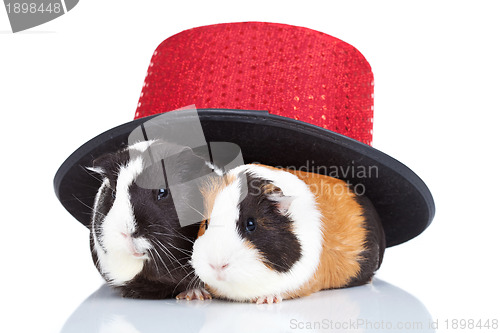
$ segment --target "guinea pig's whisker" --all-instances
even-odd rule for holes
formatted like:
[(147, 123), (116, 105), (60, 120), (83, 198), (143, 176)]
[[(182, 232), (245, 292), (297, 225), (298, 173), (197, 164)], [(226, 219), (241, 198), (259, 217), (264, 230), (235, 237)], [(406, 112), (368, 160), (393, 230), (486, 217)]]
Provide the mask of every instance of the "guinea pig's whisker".
[[(172, 257), (171, 253), (167, 253), (164, 249), (165, 247), (159, 241), (155, 240), (153, 240), (153, 241), (165, 255), (169, 260), (171, 264), (173, 264)], [(166, 265), (164, 267), (168, 269)], [(157, 251), (158, 255), (160, 254)], [(161, 257), (160, 258), (161, 260)]]
[(156, 269), (158, 273), (159, 275), (160, 273), (160, 271), (157, 263), (154, 257), (154, 255), (152, 251), (151, 250), (151, 249), (146, 250), (150, 253), (150, 256), (153, 262), (156, 267)]
[[(189, 255), (182, 257), (178, 258), (179, 267), (183, 268), (186, 267), (191, 267), (191, 265), (189, 261), (191, 259), (191, 255)], [(183, 261), (183, 263), (179, 262), (182, 261)]]
[[(85, 203), (79, 198), (75, 195), (73, 193), (73, 196), (76, 200), (87, 208), (91, 210), (93, 212), (89, 215), (92, 215), (94, 211), (94, 207), (91, 206)], [(97, 210), (96, 213), (99, 213), (104, 216), (105, 215), (99, 212)]]
[(185, 265), (180, 265), (177, 267), (171, 270), (171, 272), (176, 272), (174, 271), (179, 270), (181, 269), (185, 272), (187, 273), (188, 272), (187, 268), (190, 268), (190, 265), (188, 264), (183, 264)]
[(285, 270), (285, 271), (290, 269), (290, 267), (283, 266), (272, 262), (270, 261), (266, 258), (262, 256), (261, 255), (261, 260), (267, 263), (272, 266), (276, 266)]
[(169, 260), (170, 262), (171, 267), (172, 266), (176, 266), (173, 264), (177, 263), (180, 264), (177, 259), (163, 249), (161, 247), (160, 249), (165, 255)]
[(192, 255), (191, 253), (183, 253), (183, 254), (187, 255), (179, 258), (177, 258), (177, 263), (178, 261), (179, 265), (181, 265), (183, 264), (179, 262), (182, 260), (190, 259)]
[(195, 277), (190, 281), (190, 285), (193, 285), (191, 286), (195, 288), (199, 285), (199, 281), (200, 281), (198, 276), (196, 274)]
[(192, 287), (194, 287), (196, 279), (196, 275), (195, 277), (191, 279), (187, 286), (188, 291), (190, 289), (195, 289)]
[(204, 284), (197, 276), (197, 288), (199, 289), (204, 288)]
[(169, 234), (167, 233), (163, 233), (155, 231), (150, 231), (150, 233), (160, 235), (164, 235), (169, 236)]
[[(175, 237), (180, 238), (194, 244), (194, 240), (190, 239), (181, 233), (177, 230), (171, 227), (162, 225), (160, 224), (155, 224), (150, 227), (160, 227), (164, 228), (170, 232), (171, 233), (165, 233), (155, 232), (151, 231), (150, 233), (164, 236)], [(176, 234), (172, 234), (172, 232), (174, 233)]]
[(73, 197), (84, 206), (91, 210), (89, 211), (91, 212), (86, 213), (86, 215), (92, 216), (93, 218), (94, 214), (98, 214), (102, 216), (102, 217), (106, 217), (106, 215), (98, 211), (94, 210), (94, 207), (92, 207), (85, 203), (79, 198), (77, 197), (73, 194)]
[(192, 253), (191, 251), (179, 248), (173, 245), (172, 243), (168, 242), (168, 245), (182, 253), (186, 255), (191, 255)]
[[(190, 256), (185, 256), (187, 257), (183, 257), (179, 258), (179, 261), (182, 260), (190, 259), (192, 257)], [(187, 264), (181, 264), (180, 262), (179, 267), (187, 267), (191, 265)]]
[[(191, 275), (195, 273), (195, 271), (193, 270), (190, 272), (183, 278), (177, 283), (173, 290), (175, 291), (178, 286), (186, 279)], [(189, 284), (188, 285), (189, 287)]]
[(189, 206), (192, 210), (198, 213), (202, 218), (203, 219), (207, 218), (205, 216), (205, 215), (198, 210), (192, 206), (187, 202), (184, 203)]
[(154, 240), (155, 238), (155, 243), (160, 246), (160, 247), (165, 254), (171, 258), (174, 258), (175, 260), (175, 256), (173, 254), (163, 243), (153, 236)]
[[(170, 255), (171, 258), (180, 266), (182, 266), (182, 263), (179, 261), (182, 260), (174, 256), (172, 252), (163, 244), (159, 242), (157, 242), (165, 251), (161, 250), (166, 254), (168, 254), (164, 252), (167, 251)], [(177, 248), (173, 246), (169, 243), (168, 244), (173, 247), (177, 249)], [(172, 260), (171, 263), (173, 264)], [(185, 252), (184, 254), (186, 254)], [(184, 259), (183, 257), (182, 259)]]
[(168, 267), (163, 260), (156, 249), (154, 249), (158, 256), (158, 257), (169, 274), (172, 279), (173, 279), (173, 277), (169, 269), (168, 268)]
[(192, 281), (192, 288), (190, 289), (201, 289), (203, 284), (203, 282), (202, 282), (197, 275)]
[(170, 237), (171, 235), (167, 233), (164, 233), (151, 231), (149, 232), (152, 234), (163, 236), (168, 236)]
[(164, 228), (164, 229), (169, 231), (174, 230), (171, 226), (163, 225), (164, 224), (160, 224), (156, 223), (158, 224), (151, 224), (151, 228), (155, 227)]
[[(184, 258), (179, 259), (172, 255), (170, 251), (162, 244), (158, 244), (163, 248), (160, 248), (167, 256), (171, 262), (171, 264), (173, 264), (175, 263), (171, 260), (173, 259), (178, 265), (179, 266), (169, 271), (170, 273), (178, 269), (184, 269), (185, 271), (184, 265), (178, 260), (183, 260)], [(163, 250), (164, 249), (170, 253), (170, 256)]]
[(177, 230), (173, 229), (174, 233), (175, 233), (177, 234), (172, 236), (175, 236), (190, 242), (190, 243), (194, 244), (194, 240), (190, 239), (186, 236), (182, 234)]
[[(166, 231), (170, 231), (174, 230), (171, 226), (167, 226), (162, 224), (151, 224), (150, 229), (158, 228), (162, 228), (166, 230)], [(166, 234), (164, 235), (171, 235), (168, 233)]]

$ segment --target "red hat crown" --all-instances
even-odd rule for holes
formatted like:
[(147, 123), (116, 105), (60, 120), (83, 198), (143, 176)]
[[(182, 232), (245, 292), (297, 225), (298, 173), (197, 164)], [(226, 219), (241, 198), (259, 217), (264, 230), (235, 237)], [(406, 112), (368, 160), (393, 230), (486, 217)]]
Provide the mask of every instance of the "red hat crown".
[(336, 38), (323, 33), (305, 28), (280, 24), (256, 22), (244, 22), (205, 26), (184, 31), (163, 41), (153, 54), (137, 109), (135, 119), (176, 109), (193, 104), (198, 108), (264, 110), (274, 114), (310, 123), (350, 137), (367, 144), (371, 144), (373, 121), (373, 77), (370, 66), (361, 53), (352, 46)]

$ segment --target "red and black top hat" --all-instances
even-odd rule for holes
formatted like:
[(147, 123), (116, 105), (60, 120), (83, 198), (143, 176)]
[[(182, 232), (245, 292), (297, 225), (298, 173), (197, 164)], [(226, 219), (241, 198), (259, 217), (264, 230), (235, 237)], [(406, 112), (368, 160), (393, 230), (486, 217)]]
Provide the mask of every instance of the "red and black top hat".
[[(163, 113), (189, 105), (196, 105), (203, 130), (207, 142), (231, 142), (240, 146), (245, 163), (258, 162), (268, 165), (299, 168), (322, 173), (334, 170), (334, 175), (355, 185), (360, 184), (377, 209), (385, 229), (388, 247), (399, 244), (419, 235), (432, 221), (435, 209), (432, 197), (424, 182), (407, 167), (389, 156), (371, 147), (373, 118), (373, 77), (370, 66), (361, 53), (352, 46), (336, 38), (310, 29), (280, 24), (256, 22), (244, 22), (206, 26), (187, 30), (168, 38), (157, 47), (151, 60), (134, 120), (105, 132), (81, 146), (62, 164), (54, 179), (55, 191), (60, 201), (71, 214), (86, 226), (90, 223), (89, 217), (94, 197), (100, 184), (81, 167), (90, 166), (94, 157), (123, 148), (127, 143), (127, 136), (141, 124)], [(372, 174), (367, 174), (367, 170), (377, 170)]]

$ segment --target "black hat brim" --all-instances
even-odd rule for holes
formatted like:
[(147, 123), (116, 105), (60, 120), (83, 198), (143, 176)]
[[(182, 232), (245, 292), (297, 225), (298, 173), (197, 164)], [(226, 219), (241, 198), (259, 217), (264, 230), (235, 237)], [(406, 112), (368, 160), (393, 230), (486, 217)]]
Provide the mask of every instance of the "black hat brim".
[[(433, 198), (425, 183), (412, 171), (402, 163), (372, 147), (342, 135), (304, 122), (259, 111), (206, 109), (198, 111), (199, 119), (207, 142), (231, 142), (239, 145), (245, 163), (257, 162), (271, 166), (288, 167), (331, 175), (349, 182), (371, 200), (381, 219), (386, 236), (387, 247), (397, 245), (416, 237), (428, 227), (434, 217), (435, 209)], [(84, 225), (89, 227), (94, 199), (101, 181), (84, 168), (91, 166), (94, 159), (106, 153), (115, 152), (127, 146), (129, 134), (140, 125), (159, 115), (155, 115), (138, 119), (111, 129), (88, 141), (67, 158), (56, 173), (54, 180), (54, 186), (57, 197), (68, 212)]]

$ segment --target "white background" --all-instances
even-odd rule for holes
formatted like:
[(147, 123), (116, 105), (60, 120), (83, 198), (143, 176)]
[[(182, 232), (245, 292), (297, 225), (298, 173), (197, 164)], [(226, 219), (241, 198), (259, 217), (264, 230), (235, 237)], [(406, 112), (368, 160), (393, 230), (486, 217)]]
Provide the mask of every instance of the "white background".
[(88, 231), (69, 215), (58, 202), (52, 188), (53, 175), (66, 157), (87, 140), (114, 126), (132, 120), (150, 58), (157, 45), (169, 36), (186, 29), (207, 24), (241, 21), (267, 21), (304, 26), (338, 37), (359, 49), (371, 64), (375, 79), (375, 100), (374, 147), (405, 163), (425, 181), (434, 195), (437, 210), (434, 222), (423, 234), (407, 243), (387, 250), (384, 264), (378, 274), (379, 278), (412, 294), (425, 306), (434, 319), (500, 319), (499, 274), (500, 196), (498, 131), (500, 116), (500, 6), (494, 1), (375, 1), (191, 1), (114, 1), (82, 0), (73, 10), (58, 19), (21, 33), (12, 35), (5, 10), (0, 7), (0, 63), (1, 223), (0, 279), (2, 312), (0, 326), (1, 332), (58, 332), (71, 313), (103, 283), (91, 261), (88, 242)]

